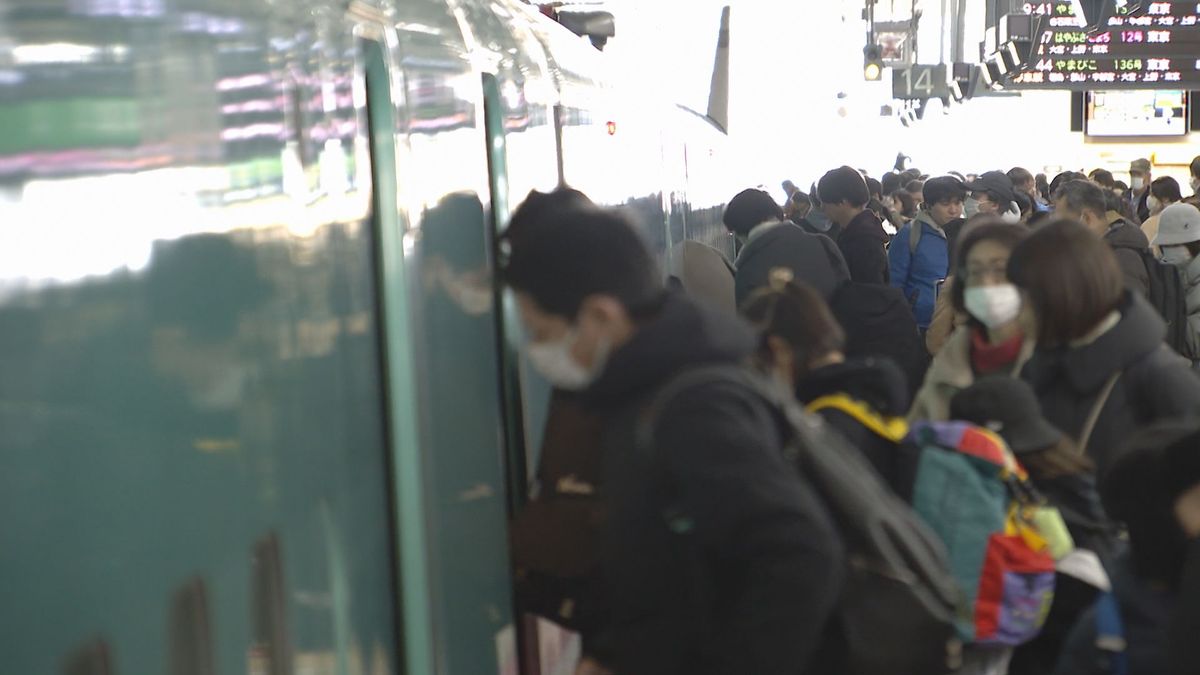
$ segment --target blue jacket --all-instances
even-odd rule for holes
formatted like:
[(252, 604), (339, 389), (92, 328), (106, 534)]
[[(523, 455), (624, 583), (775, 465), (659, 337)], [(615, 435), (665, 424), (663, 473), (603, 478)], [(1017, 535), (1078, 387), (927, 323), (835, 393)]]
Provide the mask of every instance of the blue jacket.
[[(913, 305), (913, 310), (919, 327), (924, 330), (930, 325), (935, 305), (938, 282), (946, 278), (949, 267), (949, 250), (945, 233), (935, 225), (930, 215), (922, 210), (911, 223), (902, 227), (889, 245), (888, 252), (891, 285), (901, 290)], [(915, 227), (921, 227), (921, 232), (915, 252), (911, 251), (910, 238)]]

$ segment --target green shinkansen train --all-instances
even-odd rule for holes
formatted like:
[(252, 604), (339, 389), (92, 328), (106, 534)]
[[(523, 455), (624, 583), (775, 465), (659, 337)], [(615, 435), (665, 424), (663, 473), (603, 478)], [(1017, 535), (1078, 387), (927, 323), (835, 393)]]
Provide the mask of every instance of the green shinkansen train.
[(719, 214), (733, 187), (725, 180), (720, 104), (702, 114), (665, 103), (610, 78), (603, 54), (529, 4), (510, 0), (0, 0), (0, 671), (8, 675), (341, 675), (534, 673), (530, 633), (512, 606), (506, 522), (521, 505), (539, 444), (548, 389), (524, 364), (512, 306), (493, 282), (497, 239), (510, 211), (530, 191), (569, 183), (601, 202), (632, 208), (670, 275), (689, 239), (732, 254)]

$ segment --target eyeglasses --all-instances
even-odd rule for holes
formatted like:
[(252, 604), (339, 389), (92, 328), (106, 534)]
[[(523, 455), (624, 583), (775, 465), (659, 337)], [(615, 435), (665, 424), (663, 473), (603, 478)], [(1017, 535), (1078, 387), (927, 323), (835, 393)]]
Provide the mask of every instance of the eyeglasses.
[(982, 265), (974, 267), (970, 266), (966, 267), (966, 278), (969, 283), (976, 285), (989, 281), (996, 281), (1003, 282), (1007, 281), (1007, 261), (990, 264)]

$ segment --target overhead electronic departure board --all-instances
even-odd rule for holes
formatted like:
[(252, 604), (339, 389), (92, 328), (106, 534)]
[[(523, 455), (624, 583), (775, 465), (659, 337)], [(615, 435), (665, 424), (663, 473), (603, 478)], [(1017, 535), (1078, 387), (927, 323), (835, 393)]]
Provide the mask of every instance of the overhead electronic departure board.
[(1155, 89), (1159, 88), (1200, 89), (1200, 2), (1146, 2), (1129, 14), (1118, 14), (1110, 17), (1102, 29), (1091, 33), (1079, 27), (1070, 2), (1060, 0), (1055, 2), (1025, 3), (1024, 11), (1033, 16), (1039, 29), (1029, 57), (1021, 71), (1007, 86), (1016, 89), (1042, 88), (1090, 90), (1109, 89)]

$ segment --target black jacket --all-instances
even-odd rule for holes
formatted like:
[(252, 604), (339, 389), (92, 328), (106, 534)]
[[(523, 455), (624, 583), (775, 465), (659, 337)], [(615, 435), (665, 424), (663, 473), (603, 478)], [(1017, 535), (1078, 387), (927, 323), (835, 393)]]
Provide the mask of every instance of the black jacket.
[[(888, 359), (862, 358), (824, 367), (808, 373), (797, 384), (796, 392), (798, 400), (806, 405), (822, 397), (838, 394), (843, 394), (866, 405), (875, 413), (883, 417), (904, 417), (910, 400), (906, 378), (896, 365)], [(828, 408), (818, 411), (819, 415), (865, 456), (890, 485), (897, 485), (897, 444), (865, 426), (852, 415), (836, 409)]]
[(1191, 542), (1181, 581), (1179, 599), (1176, 605), (1176, 612), (1172, 619), (1170, 635), (1170, 647), (1171, 675), (1200, 675), (1200, 641), (1196, 640), (1200, 633), (1200, 539), (1195, 539)]
[(889, 283), (889, 268), (885, 248), (888, 238), (879, 219), (870, 210), (865, 210), (847, 224), (838, 237), (837, 242), (848, 267), (851, 279), (856, 282), (862, 283), (885, 284)]
[[(1113, 592), (1116, 597), (1127, 643), (1128, 675), (1158, 675), (1167, 672), (1167, 629), (1173, 603), (1169, 593), (1153, 588), (1133, 573), (1127, 559), (1121, 559), (1112, 576)], [(1083, 613), (1071, 633), (1055, 670), (1055, 675), (1114, 675), (1104, 654), (1096, 647), (1097, 631), (1094, 607)]]
[(1149, 276), (1143, 257), (1137, 252), (1149, 249), (1149, 241), (1141, 229), (1123, 220), (1112, 223), (1104, 238), (1113, 250), (1122, 271), (1127, 287), (1140, 292), (1144, 297), (1149, 294)]
[(809, 284), (828, 302), (834, 290), (850, 277), (846, 264), (835, 243), (826, 236), (811, 234), (790, 222), (784, 221), (771, 227), (749, 241), (739, 254), (736, 264), (735, 296), (739, 307), (754, 290), (768, 285), (770, 273), (775, 268), (787, 268), (793, 272), (795, 280)]
[(646, 407), (658, 389), (688, 367), (745, 361), (757, 343), (752, 330), (738, 320), (674, 295), (669, 297), (656, 317), (641, 326), (631, 341), (616, 350), (586, 397), (605, 416), (605, 487), (608, 506), (603, 555), (614, 617), (609, 634), (614, 669), (623, 675), (744, 674), (797, 675), (813, 656), (840, 588), (843, 552), (828, 513), (783, 456), (780, 429), (770, 408), (752, 392), (732, 385), (711, 385), (680, 393), (656, 418), (653, 448), (639, 448), (635, 436)]
[(1101, 477), (1114, 459), (1122, 444), (1136, 431), (1156, 421), (1200, 415), (1200, 380), (1185, 361), (1164, 344), (1165, 324), (1158, 314), (1140, 294), (1128, 292), (1119, 310), (1122, 315), (1117, 325), (1090, 344), (1073, 348), (1038, 348), (1022, 372), (1022, 377), (1031, 384), (1037, 394), (1046, 418), (1071, 438), (1077, 440), (1109, 377), (1119, 369), (1122, 373), (1101, 413), (1086, 450), (1097, 465)]

